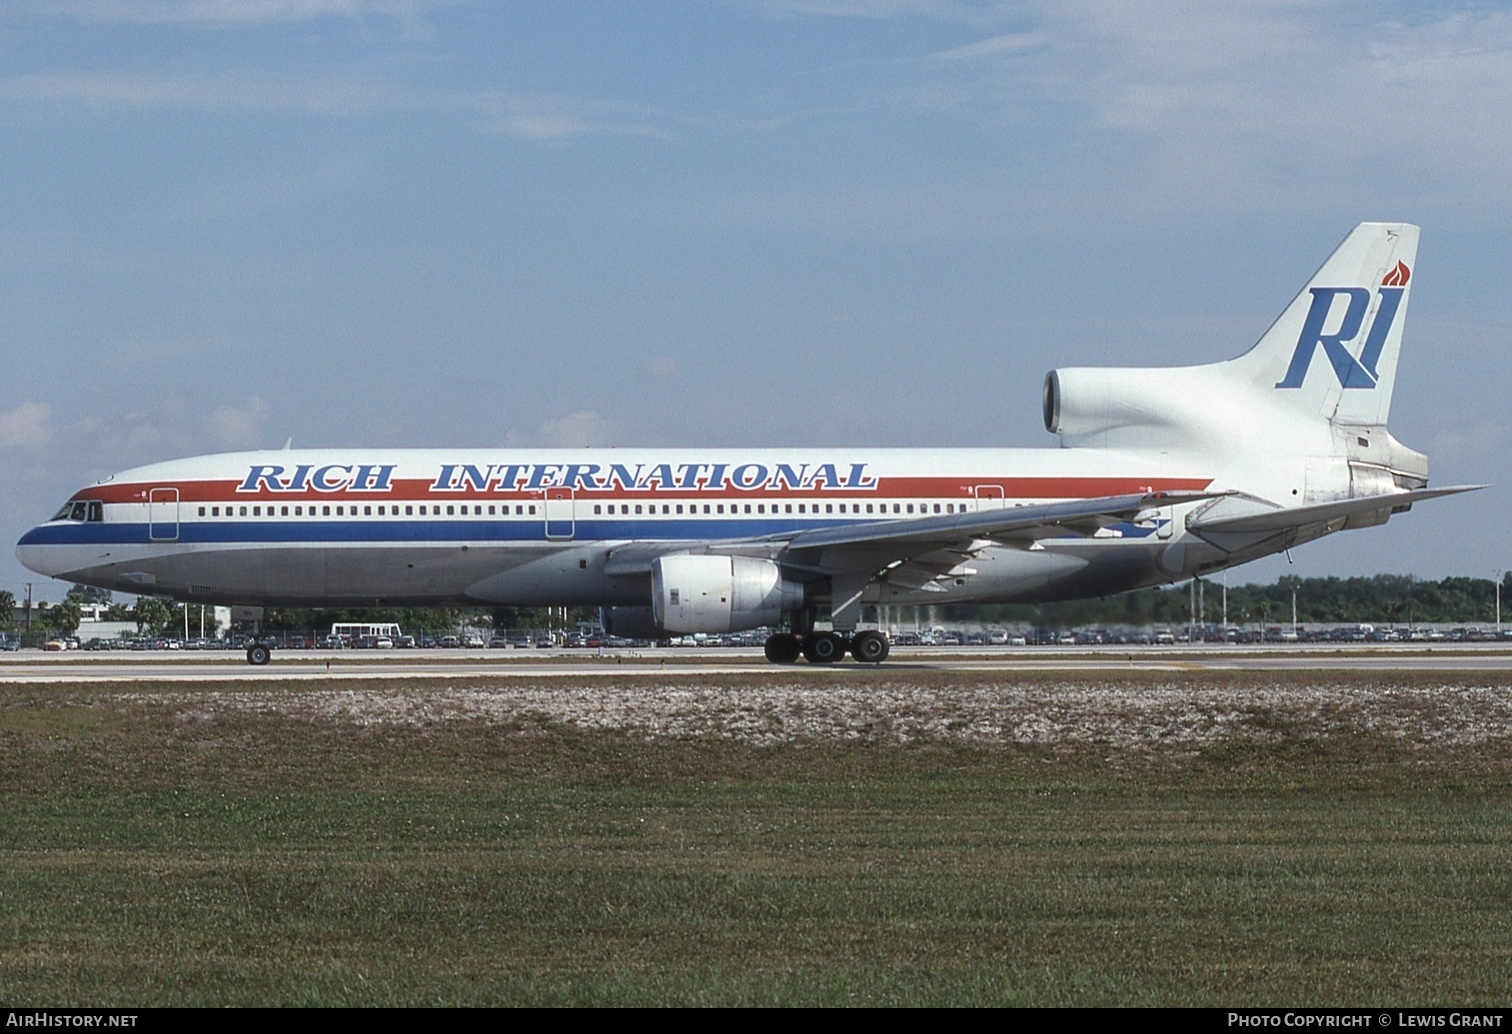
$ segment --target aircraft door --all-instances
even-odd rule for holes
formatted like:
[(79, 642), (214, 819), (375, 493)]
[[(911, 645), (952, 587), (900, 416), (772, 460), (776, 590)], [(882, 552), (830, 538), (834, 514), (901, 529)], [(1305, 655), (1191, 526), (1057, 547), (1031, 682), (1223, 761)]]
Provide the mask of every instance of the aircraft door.
[(974, 490), (977, 503), (977, 511), (984, 511), (1006, 508), (1005, 492), (1001, 485), (977, 485)]
[(179, 490), (175, 487), (152, 488), (149, 493), (149, 542), (166, 542), (177, 541), (179, 537)]
[(548, 540), (571, 540), (575, 534), (575, 489), (565, 488), (547, 488), (545, 502), (545, 532)]
[(1172, 537), (1175, 526), (1175, 514), (1173, 506), (1159, 507), (1155, 517), (1156, 534), (1158, 540), (1168, 540)]

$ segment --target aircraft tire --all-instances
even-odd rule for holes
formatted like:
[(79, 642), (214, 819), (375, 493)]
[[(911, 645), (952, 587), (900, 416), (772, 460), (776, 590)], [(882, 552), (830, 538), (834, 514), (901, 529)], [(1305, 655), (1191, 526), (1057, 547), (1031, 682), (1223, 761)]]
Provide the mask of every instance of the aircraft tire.
[(833, 664), (843, 659), (846, 649), (846, 643), (843, 637), (833, 632), (824, 633), (820, 632), (807, 637), (803, 644), (803, 654), (811, 664)]
[(890, 643), (885, 635), (878, 631), (865, 631), (854, 637), (851, 642), (850, 651), (855, 660), (862, 663), (879, 664), (886, 660), (890, 652)]
[(776, 664), (791, 664), (797, 661), (801, 653), (801, 643), (797, 636), (789, 633), (779, 633), (771, 636), (766, 640), (764, 648), (766, 659), (770, 662)]
[(248, 647), (246, 653), (248, 664), (259, 666), (268, 664), (271, 659), (271, 651), (269, 647), (263, 644), (257, 643)]

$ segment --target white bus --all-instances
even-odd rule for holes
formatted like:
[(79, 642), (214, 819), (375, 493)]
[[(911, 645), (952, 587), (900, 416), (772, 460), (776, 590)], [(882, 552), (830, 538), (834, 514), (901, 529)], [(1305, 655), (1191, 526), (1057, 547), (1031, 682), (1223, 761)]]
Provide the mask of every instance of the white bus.
[(364, 639), (372, 639), (378, 641), (374, 644), (382, 646), (385, 639), (389, 647), (396, 645), (401, 636), (400, 627), (395, 623), (333, 623), (328, 641), (338, 641), (345, 645), (352, 645)]

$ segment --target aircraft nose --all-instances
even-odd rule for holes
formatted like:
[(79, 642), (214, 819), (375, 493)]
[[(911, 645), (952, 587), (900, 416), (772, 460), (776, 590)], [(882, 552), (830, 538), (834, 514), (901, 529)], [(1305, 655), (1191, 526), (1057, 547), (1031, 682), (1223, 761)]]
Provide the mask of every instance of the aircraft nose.
[(59, 551), (49, 546), (45, 540), (45, 526), (38, 526), (27, 532), (19, 541), (16, 548), (16, 557), (19, 562), (32, 571), (48, 577), (54, 577), (60, 573), (62, 568), (58, 562), (62, 558), (56, 555)]

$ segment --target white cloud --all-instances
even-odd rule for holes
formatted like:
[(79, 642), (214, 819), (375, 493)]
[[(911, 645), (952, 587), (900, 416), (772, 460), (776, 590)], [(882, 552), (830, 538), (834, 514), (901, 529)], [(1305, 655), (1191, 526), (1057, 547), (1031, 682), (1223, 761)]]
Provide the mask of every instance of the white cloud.
[(1504, 451), (1503, 443), (1508, 435), (1508, 428), (1498, 421), (1487, 420), (1466, 428), (1451, 427), (1443, 429), (1434, 434), (1427, 452), (1435, 461), (1447, 465), (1481, 459)]
[(943, 60), (965, 60), (994, 57), (1006, 54), (1015, 54), (1044, 47), (1049, 41), (1049, 37), (1039, 32), (1027, 32), (998, 35), (975, 43), (955, 48), (932, 55), (935, 58)]
[(676, 360), (666, 356), (657, 356), (651, 358), (646, 365), (647, 372), (659, 379), (670, 379), (676, 377), (680, 368)]
[(888, 19), (917, 15), (931, 15), (955, 18), (961, 16), (963, 10), (951, 0), (759, 0), (753, 6), (768, 14), (796, 15), (853, 18)]
[(594, 410), (579, 410), (542, 423), (532, 435), (513, 431), (506, 434), (504, 444), (509, 447), (554, 447), (571, 448), (610, 445), (616, 431), (614, 425)]
[(357, 19), (372, 16), (412, 18), (429, 5), (415, 0), (49, 0), (43, 4), (28, 3), (24, 6), (49, 14), (68, 17), (81, 22), (192, 25), (215, 27), (294, 23), (330, 18)]
[(671, 136), (666, 129), (654, 123), (654, 115), (646, 109), (615, 102), (587, 100), (554, 94), (512, 94), (490, 92), (477, 99), (476, 106), (488, 128), (503, 135), (536, 140), (559, 140), (586, 135), (614, 135), (664, 138)]
[(50, 405), (45, 402), (27, 401), (12, 409), (0, 411), (0, 447), (11, 448), (38, 449), (47, 445), (52, 436)]
[(216, 446), (228, 450), (256, 448), (259, 444), (261, 425), (271, 411), (269, 404), (261, 398), (253, 396), (243, 407), (227, 406), (216, 409), (208, 418), (209, 431)]
[(34, 73), (0, 78), (0, 100), (34, 103), (77, 103), (98, 111), (107, 110), (286, 113), (339, 118), (360, 118), (393, 111), (467, 112), (477, 116), (486, 131), (521, 139), (552, 142), (585, 136), (624, 136), (666, 139), (672, 135), (662, 124), (670, 116), (641, 106), (553, 94), (514, 94), (493, 90), (475, 94), (415, 90), (361, 73), (316, 76), (235, 71), (206, 75), (161, 75), (157, 73), (113, 70)]
[(32, 73), (0, 79), (0, 99), (40, 102), (78, 102), (95, 109), (181, 109), (205, 112), (241, 109), (262, 112), (290, 111), (337, 117), (355, 117), (381, 110), (415, 106), (419, 103), (402, 98), (386, 84), (366, 76), (288, 77), (243, 73), (228, 73), (210, 76), (161, 76), (156, 74), (108, 71)]
[(1080, 5), (1032, 4), (998, 12), (1016, 30), (925, 56), (919, 81), (903, 76), (880, 88), (891, 98), (924, 110), (948, 110), (974, 122), (983, 139), (1025, 140), (1015, 159), (1063, 186), (1038, 192), (1042, 203), (1089, 212), (1296, 211), (1300, 204), (1329, 209), (1384, 201), (1399, 206), (1442, 200), (1512, 199), (1512, 186), (1501, 171), (1512, 162), (1512, 137), (1502, 129), (1512, 118), (1512, 10), (1424, 9), (1407, 22), (1382, 5), (1290, 0), (1235, 5), (1179, 0), (1132, 5), (1119, 0), (1095, 0)]

